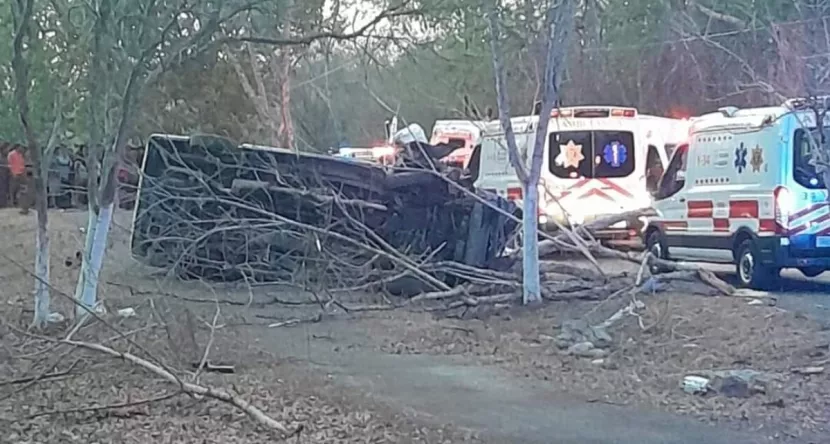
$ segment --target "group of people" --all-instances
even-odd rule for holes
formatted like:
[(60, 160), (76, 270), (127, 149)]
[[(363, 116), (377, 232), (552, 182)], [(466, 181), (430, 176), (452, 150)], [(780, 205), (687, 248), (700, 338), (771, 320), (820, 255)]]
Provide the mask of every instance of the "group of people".
[[(74, 158), (67, 147), (59, 146), (50, 157), (50, 161), (47, 170), (47, 206), (54, 208), (66, 208), (77, 206), (81, 197), (79, 190), (85, 190), (85, 186), (77, 186), (86, 184), (85, 167), (82, 160)], [(28, 214), (34, 203), (34, 185), (33, 174), (25, 147), (18, 145), (9, 148), (5, 158), (5, 171), (0, 171), (0, 206), (11, 206), (20, 208), (21, 214)]]

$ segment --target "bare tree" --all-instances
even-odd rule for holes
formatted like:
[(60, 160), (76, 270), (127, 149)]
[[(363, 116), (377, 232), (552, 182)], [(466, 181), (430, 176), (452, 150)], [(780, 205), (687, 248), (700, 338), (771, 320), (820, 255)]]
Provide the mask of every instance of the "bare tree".
[[(137, 104), (144, 88), (155, 83), (162, 75), (187, 60), (200, 56), (222, 44), (217, 35), (226, 22), (252, 7), (254, 3), (211, 2), (207, 1), (171, 6), (163, 2), (149, 1), (119, 3), (108, 0), (100, 0), (94, 4), (94, 21), (90, 24), (91, 32), (87, 77), (90, 95), (88, 102), (88, 129), (90, 141), (87, 154), (89, 201), (89, 217), (81, 269), (75, 295), (84, 307), (79, 306), (78, 315), (97, 304), (98, 278), (103, 262), (117, 194), (117, 172), (126, 147), (132, 134)], [(141, 16), (134, 27), (122, 27), (119, 22)]]
[(32, 159), (35, 208), (37, 215), (35, 264), (34, 314), (33, 325), (39, 328), (45, 327), (50, 317), (50, 239), (48, 231), (48, 213), (47, 181), (49, 162), (56, 143), (61, 114), (59, 98), (55, 103), (55, 117), (49, 138), (45, 145), (39, 144), (30, 116), (29, 91), (30, 86), (29, 65), (25, 57), (26, 48), (32, 49), (32, 19), (34, 12), (34, 0), (16, 0), (11, 3), (12, 15), (15, 27), (13, 42), (13, 56), (12, 65), (15, 83), (15, 99), (23, 132), (26, 138), (28, 150)]
[(523, 217), (522, 221), (523, 251), (523, 302), (527, 304), (541, 301), (541, 291), (539, 267), (538, 232), (539, 182), (550, 115), (557, 101), (559, 81), (559, 74), (563, 69), (565, 53), (569, 40), (573, 7), (570, 0), (562, 0), (559, 4), (549, 5), (544, 19), (543, 36), (545, 60), (539, 64), (543, 67), (542, 102), (533, 150), (530, 159), (529, 171), (517, 146), (511, 120), (503, 57), (499, 43), (502, 34), (499, 17), (500, 3), (491, 4), (488, 13), (491, 46), (500, 122), (505, 135), (509, 158), (522, 184), (523, 196)]

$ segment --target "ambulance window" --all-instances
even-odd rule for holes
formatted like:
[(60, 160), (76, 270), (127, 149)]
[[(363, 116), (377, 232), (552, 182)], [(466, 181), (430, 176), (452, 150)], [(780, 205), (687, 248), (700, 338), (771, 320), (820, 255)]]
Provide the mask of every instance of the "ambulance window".
[(446, 143), (449, 145), (455, 146), (457, 148), (462, 148), (466, 147), (467, 142), (465, 139), (459, 138), (449, 138)]
[(664, 150), (666, 154), (666, 159), (671, 159), (675, 149), (678, 148), (676, 144), (671, 143), (669, 144), (665, 144), (664, 146)]
[(594, 141), (593, 145), (594, 151), (594, 170), (593, 177), (598, 178), (613, 178), (626, 177), (633, 173), (635, 168), (635, 154), (633, 133), (624, 131), (594, 131)]
[(592, 163), (593, 159), (592, 146), (593, 137), (590, 131), (571, 131), (567, 132), (550, 133), (550, 145), (549, 168), (554, 175), (560, 178), (569, 178), (592, 177)]
[(809, 189), (823, 189), (825, 187), (822, 175), (817, 173), (814, 165), (810, 163), (813, 144), (818, 142), (820, 137), (816, 130), (812, 130), (812, 137), (803, 129), (798, 129), (795, 131), (793, 151), (793, 176), (795, 181), (802, 186)]
[(658, 200), (667, 198), (675, 194), (681, 190), (685, 184), (685, 178), (687, 151), (687, 146), (685, 145), (677, 149), (659, 183), (659, 187), (655, 196)]
[(479, 176), (480, 170), (481, 144), (477, 144), (474, 148), (470, 156), (470, 157), (467, 169), (470, 177), (473, 182), (477, 181)]
[(649, 192), (655, 192), (658, 187), (660, 178), (662, 177), (664, 170), (657, 148), (653, 145), (649, 145), (646, 163), (646, 186)]
[(626, 177), (633, 173), (635, 166), (634, 140), (632, 132), (616, 131), (567, 131), (550, 134), (550, 144), (549, 169), (556, 176), (562, 178), (613, 178)]

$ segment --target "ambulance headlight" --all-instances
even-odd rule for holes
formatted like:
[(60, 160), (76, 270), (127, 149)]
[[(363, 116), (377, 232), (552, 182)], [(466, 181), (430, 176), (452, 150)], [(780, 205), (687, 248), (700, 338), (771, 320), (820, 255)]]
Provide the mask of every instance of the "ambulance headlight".
[(571, 225), (581, 225), (583, 224), (585, 219), (583, 214), (579, 214), (569, 213), (567, 216), (569, 221)]

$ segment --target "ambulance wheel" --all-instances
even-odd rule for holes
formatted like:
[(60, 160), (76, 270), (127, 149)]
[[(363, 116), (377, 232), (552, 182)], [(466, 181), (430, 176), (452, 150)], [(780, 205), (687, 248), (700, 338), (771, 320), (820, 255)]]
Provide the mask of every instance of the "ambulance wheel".
[(768, 289), (776, 282), (780, 275), (780, 268), (765, 266), (760, 263), (760, 257), (754, 244), (750, 238), (741, 242), (737, 249), (736, 260), (736, 273), (738, 282), (741, 287), (763, 290)]
[(805, 276), (809, 278), (813, 278), (818, 276), (827, 270), (821, 267), (802, 267), (804, 268), (799, 268), (799, 271)]
[[(662, 235), (659, 230), (654, 230), (647, 236), (646, 245), (647, 251), (651, 253), (652, 256), (659, 259), (666, 260), (667, 258), (666, 250)], [(667, 271), (663, 268), (655, 264), (649, 266), (650, 274), (657, 274)]]

